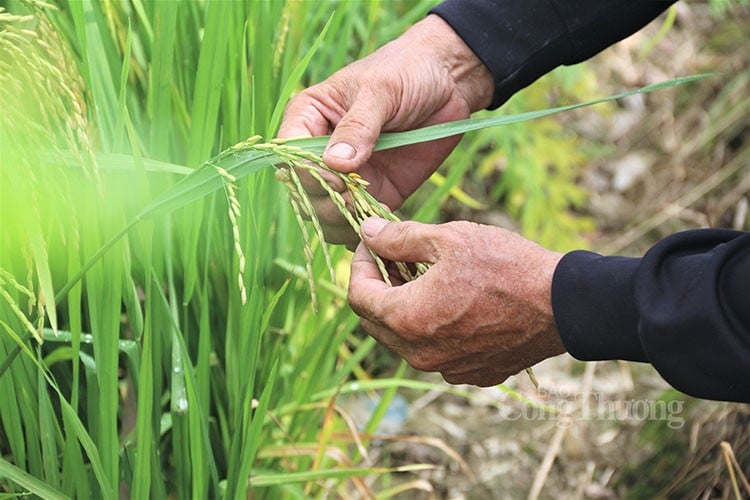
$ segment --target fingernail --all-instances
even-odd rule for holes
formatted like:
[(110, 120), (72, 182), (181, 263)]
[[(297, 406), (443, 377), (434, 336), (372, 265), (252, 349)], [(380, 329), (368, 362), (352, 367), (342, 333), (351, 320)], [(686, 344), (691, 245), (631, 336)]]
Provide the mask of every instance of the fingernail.
[(342, 143), (337, 143), (328, 148), (325, 154), (332, 157), (347, 160), (353, 159), (356, 155), (356, 149), (351, 145), (347, 143), (341, 142)]
[(378, 235), (383, 228), (388, 222), (384, 219), (372, 217), (367, 219), (362, 223), (361, 228), (361, 232), (367, 237), (374, 237)]

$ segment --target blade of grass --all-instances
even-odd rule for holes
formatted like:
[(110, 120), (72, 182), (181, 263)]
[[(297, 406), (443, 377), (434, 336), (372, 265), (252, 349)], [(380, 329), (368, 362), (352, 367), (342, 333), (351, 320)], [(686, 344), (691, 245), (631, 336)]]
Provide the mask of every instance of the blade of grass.
[[(24, 436), (21, 411), (18, 403), (19, 399), (16, 393), (16, 387), (12, 377), (8, 377), (0, 379), (0, 393), (8, 400), (4, 404), (0, 405), (0, 422), (6, 436), (6, 444), (10, 449), (10, 455), (15, 462), (23, 465), (26, 461), (26, 444)], [(0, 340), (0, 356), (6, 353), (6, 342)], [(13, 331), (7, 323), (0, 321), (0, 322), (9, 334)], [(29, 354), (33, 358), (33, 353)]]
[[(57, 488), (61, 487), (58, 458), (57, 435), (59, 430), (57, 427), (57, 421), (54, 417), (54, 412), (50, 400), (49, 394), (46, 388), (44, 373), (42, 370), (37, 370), (37, 384), (38, 388), (37, 395), (39, 416), (38, 414), (39, 423), (40, 437), (45, 473), (45, 482), (52, 487)], [(42, 361), (40, 358), (37, 362), (41, 365)]]
[[(138, 158), (134, 155), (130, 154), (114, 153), (105, 153), (99, 152), (94, 155), (100, 170), (107, 171), (113, 171), (120, 170), (131, 171), (138, 168), (138, 161), (146, 172), (173, 174), (183, 176), (195, 173), (195, 169), (172, 163), (142, 157)], [(83, 167), (73, 155), (68, 154), (64, 154), (59, 157), (68, 167), (79, 169)], [(56, 158), (51, 154), (49, 154), (50, 159)]]
[(527, 112), (517, 114), (464, 120), (435, 125), (409, 132), (382, 134), (375, 147), (376, 151), (449, 137), (471, 131), (513, 123), (536, 119), (567, 111), (621, 99), (634, 95), (653, 92), (715, 76), (715, 73), (704, 73), (675, 79), (645, 86), (613, 95), (570, 105), (555, 107), (543, 110)]
[[(82, 313), (82, 285), (78, 283), (69, 288), (66, 294), (70, 333), (70, 341), (74, 354), (72, 360), (72, 368), (71, 393), (70, 400), (72, 407), (78, 408), (79, 397), (80, 369), (80, 361), (79, 357), (83, 324)], [(80, 261), (79, 242), (77, 241), (68, 246), (67, 270), (69, 275), (81, 268)], [(75, 457), (76, 453), (80, 454), (77, 444), (71, 441), (68, 442), (68, 448), (73, 447), (76, 449), (68, 449), (67, 453), (71, 453)], [(57, 296), (54, 301), (57, 303)]]
[(62, 394), (58, 393), (65, 427), (70, 430), (80, 443), (86, 452), (89, 461), (99, 485), (100, 492), (103, 498), (116, 498), (114, 487), (107, 476), (99, 455), (98, 449), (86, 430), (76, 412), (63, 397)]
[(94, 109), (101, 132), (99, 136), (105, 151), (110, 151), (116, 127), (118, 99), (109, 62), (118, 59), (114, 56), (116, 52), (109, 39), (100, 32), (99, 26), (107, 24), (101, 18), (102, 14), (99, 10), (98, 4), (91, 2), (69, 2), (69, 6), (75, 24), (80, 46), (84, 48), (84, 76), (91, 91), (97, 104)]
[(236, 476), (228, 477), (227, 490), (227, 498), (239, 500), (248, 496), (247, 490), (250, 483), (250, 474), (252, 465), (259, 446), (259, 438), (275, 383), (278, 376), (279, 363), (275, 362), (257, 404), (253, 404), (251, 391), (247, 391), (247, 397), (245, 409), (247, 413), (247, 419), (243, 429), (242, 446), (235, 449), (235, 456), (230, 458), (237, 460)]
[[(150, 491), (152, 479), (151, 473), (152, 469), (151, 457), (154, 450), (154, 395), (151, 391), (153, 390), (154, 369), (152, 361), (153, 354), (152, 349), (154, 332), (152, 314), (147, 313), (142, 338), (142, 349), (141, 356), (146, 362), (142, 364), (139, 376), (140, 381), (137, 398), (136, 441), (136, 449), (134, 471), (134, 477), (138, 479), (132, 484), (131, 494), (133, 498), (150, 498)], [(155, 279), (149, 279), (146, 285), (145, 295), (147, 298), (146, 307), (150, 309), (153, 305), (151, 290)]]
[[(114, 495), (114, 490), (110, 485), (99, 457), (98, 449), (83, 425), (76, 411), (64, 397), (51, 375), (35, 356), (28, 360), (35, 364), (38, 373), (43, 375), (47, 382), (47, 386), (57, 394), (66, 435), (75, 438), (81, 445), (87, 453), (90, 465), (98, 482), (100, 489), (105, 495)], [(42, 477), (43, 473), (34, 470), (34, 463), (38, 461), (36, 447), (32, 446), (29, 451), (29, 458), (27, 463), (31, 464), (30, 471), (33, 476)], [(36, 430), (29, 419), (26, 426), (26, 437), (31, 444), (39, 440), (35, 434)], [(23, 405), (30, 396), (27, 391), (22, 391), (19, 395), (18, 401)], [(39, 411), (37, 405), (32, 405), (34, 415)], [(80, 481), (79, 484), (83, 484), (87, 490), (86, 481)], [(27, 383), (26, 387), (31, 387)]]
[(87, 300), (93, 338), (94, 357), (96, 361), (96, 376), (98, 389), (95, 400), (89, 399), (90, 404), (96, 402), (94, 435), (101, 454), (102, 463), (110, 484), (117, 484), (119, 476), (119, 441), (117, 427), (119, 401), (118, 378), (118, 346), (121, 312), (122, 268), (116, 251), (106, 256), (87, 276)]
[(331, 15), (311, 47), (301, 61), (297, 64), (284, 85), (270, 120), (269, 129), (275, 131), (278, 129), (285, 106), (293, 90), (300, 80), (307, 67), (320, 46), (326, 35), (336, 13)]
[[(364, 432), (366, 434), (375, 434), (382, 420), (385, 416), (395, 396), (398, 389), (398, 386), (394, 384), (386, 389), (384, 393), (381, 397), (375, 409), (372, 413), (365, 427)], [(405, 361), (401, 361), (393, 377), (395, 379), (402, 379), (406, 369), (407, 365)]]
[(34, 259), (40, 290), (37, 298), (43, 306), (53, 331), (57, 331), (57, 317), (56, 308), (54, 304), (54, 293), (48, 255), (47, 254), (46, 245), (43, 239), (43, 232), (39, 223), (39, 215), (36, 207), (31, 207), (28, 213), (31, 215), (31, 223), (36, 225), (29, 233), (29, 240)]
[[(567, 111), (620, 99), (634, 95), (652, 92), (697, 81), (718, 75), (715, 72), (683, 77), (645, 86), (613, 95), (574, 104), (515, 114), (462, 120), (440, 124), (404, 132), (390, 132), (381, 134), (375, 146), (375, 151), (379, 151), (419, 143), (431, 141), (465, 133), (470, 131), (536, 119)], [(285, 143), (319, 155), (323, 152), (329, 136), (321, 136), (312, 138), (289, 139)], [(230, 165), (229, 161), (222, 166)]]
[(168, 159), (172, 134), (171, 130), (173, 117), (171, 109), (172, 95), (172, 79), (174, 59), (174, 46), (176, 38), (176, 31), (175, 27), (177, 19), (178, 2), (155, 2), (153, 6), (154, 36), (152, 48), (153, 54), (151, 62), (152, 66), (149, 76), (149, 87), (147, 93), (147, 107), (151, 123), (150, 128), (150, 151), (152, 156), (157, 159)]
[(216, 127), (223, 80), (220, 75), (224, 74), (228, 38), (227, 19), (231, 14), (232, 2), (215, 0), (208, 2), (205, 17), (205, 23), (203, 27), (204, 35), (201, 45), (192, 104), (190, 136), (188, 143), (187, 161), (189, 165), (198, 165), (211, 154)]
[(39, 479), (31, 475), (0, 457), (0, 477), (4, 477), (16, 484), (24, 488), (30, 492), (42, 498), (52, 500), (64, 500), (70, 498)]
[(132, 32), (130, 24), (128, 22), (128, 29), (125, 44), (125, 52), (122, 59), (119, 84), (118, 101), (117, 107), (118, 111), (114, 129), (113, 148), (114, 151), (122, 151), (124, 146), (125, 138), (126, 138), (124, 129), (127, 109), (126, 103), (126, 99), (128, 87), (128, 77), (130, 73), (132, 46)]
[[(205, 460), (209, 465), (211, 472), (211, 485), (214, 496), (218, 497), (218, 475), (215, 455), (212, 451), (208, 423), (211, 416), (211, 363), (214, 341), (212, 333), (210, 294), (211, 258), (211, 248), (214, 241), (214, 233), (210, 230), (205, 240), (205, 255), (203, 263), (203, 274), (201, 282), (198, 286), (198, 293), (200, 297), (200, 314), (198, 324), (198, 352), (195, 367), (192, 372), (190, 381), (194, 380), (195, 401), (192, 405), (191, 427), (195, 428), (199, 420), (201, 427), (201, 443), (196, 435), (191, 439), (192, 455), (202, 453), (206, 454)], [(209, 220), (214, 220), (217, 203), (213, 197), (210, 204)], [(202, 495), (207, 496), (207, 489)], [(194, 482), (194, 496), (196, 490)]]
[(217, 497), (219, 480), (217, 466), (212, 452), (211, 443), (208, 433), (208, 408), (202, 407), (209, 404), (207, 399), (203, 400), (199, 397), (196, 384), (197, 380), (195, 371), (189, 360), (189, 356), (184, 338), (180, 336), (176, 339), (182, 352), (183, 360), (188, 360), (184, 365), (185, 390), (188, 401), (187, 419), (192, 470), (192, 489), (191, 494), (193, 498), (208, 498), (209, 487), (213, 488), (210, 496)]
[[(73, 429), (69, 426), (68, 419), (63, 419), (63, 429), (65, 433), (65, 444), (63, 460), (64, 473), (63, 476), (63, 491), (74, 491), (73, 498), (91, 498), (92, 496), (90, 481), (89, 467), (84, 461), (80, 446)], [(79, 359), (79, 353), (75, 351), (73, 359)], [(86, 470), (86, 474), (81, 472)]]

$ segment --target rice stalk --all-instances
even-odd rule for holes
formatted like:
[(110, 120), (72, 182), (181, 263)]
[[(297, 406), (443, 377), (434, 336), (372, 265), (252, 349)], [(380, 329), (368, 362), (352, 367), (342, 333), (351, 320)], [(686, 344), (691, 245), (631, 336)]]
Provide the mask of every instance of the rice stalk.
[[(66, 176), (60, 167), (37, 156), (42, 151), (58, 152), (64, 150), (80, 165), (85, 176), (101, 188), (87, 114), (84, 86), (73, 60), (71, 49), (60, 37), (44, 10), (56, 8), (42, 2), (28, 0), (21, 3), (29, 14), (19, 15), (11, 13), (0, 7), (0, 108), (0, 127), (4, 133), (0, 139), (3, 161), (2, 183), (7, 191), (0, 196), (27, 198), (31, 209), (15, 216), (30, 238), (16, 248), (26, 260), (28, 289), (34, 289), (34, 282), (39, 283), (35, 303), (38, 307), (38, 318), (47, 317), (54, 331), (57, 327), (57, 313), (53, 303), (54, 289), (47, 251), (48, 241), (52, 236), (44, 233), (44, 206), (54, 202), (70, 206), (71, 202), (59, 188), (46, 193), (38, 187), (52, 185), (51, 179), (62, 179)], [(60, 228), (55, 232), (62, 242), (76, 244), (77, 230), (74, 220), (68, 219), (48, 226)], [(13, 226), (7, 211), (3, 216), (3, 224)], [(34, 338), (41, 343), (41, 335), (38, 328)], [(43, 319), (28, 321), (43, 323)], [(13, 195), (7, 186), (13, 186)]]
[[(288, 145), (285, 140), (275, 139), (270, 142), (262, 143), (241, 143), (232, 148), (236, 153), (251, 150), (272, 152), (282, 162), (276, 165), (276, 178), (282, 182), (287, 189), (291, 203), (297, 215), (297, 220), (305, 239), (305, 252), (309, 274), (312, 256), (309, 237), (303, 221), (303, 215), (309, 218), (320, 241), (323, 253), (332, 281), (335, 281), (333, 267), (325, 243), (323, 231), (310, 199), (299, 178), (298, 171), (305, 171), (321, 185), (344, 218), (357, 234), (361, 234), (361, 225), (368, 217), (380, 217), (387, 220), (397, 222), (401, 220), (376, 200), (366, 189), (369, 183), (356, 173), (345, 174), (334, 170), (327, 166), (319, 155), (296, 146)], [(410, 269), (408, 263), (393, 262), (399, 274), (404, 281), (412, 281), (426, 272), (430, 265), (426, 263), (413, 263), (415, 270)], [(325, 170), (342, 180), (352, 201), (350, 210), (343, 196), (329, 185), (320, 174), (319, 169)], [(374, 252), (370, 251), (385, 281), (392, 286), (391, 278), (385, 261)], [(311, 290), (315, 286), (311, 281)]]
[[(43, 9), (57, 10), (55, 6), (36, 0), (29, 0), (22, 3), (32, 10), (32, 14), (20, 15), (12, 14), (0, 6), (0, 47), (9, 57), (0, 59), (3, 66), (0, 76), (0, 99), (14, 102), (17, 96), (31, 93), (36, 99), (25, 102), (26, 106), (33, 105), (37, 106), (35, 117), (43, 121), (34, 131), (42, 136), (38, 143), (48, 146), (59, 143), (55, 135), (60, 132), (62, 141), (80, 165), (84, 166), (84, 172), (99, 180), (88, 121), (83, 82), (74, 63), (74, 59), (69, 47), (62, 40)], [(4, 111), (10, 112), (15, 108), (9, 105)], [(64, 126), (54, 126), (58, 121)]]
[(43, 325), (41, 322), (37, 329), (23, 312), (20, 308), (18, 304), (8, 292), (5, 287), (9, 286), (27, 296), (30, 302), (34, 303), (36, 299), (33, 293), (18, 283), (12, 275), (0, 267), (0, 295), (9, 306), (11, 310), (21, 323), (26, 331), (28, 331), (40, 345), (43, 343), (43, 338), (40, 332)]
[(238, 258), (238, 286), (241, 297), (241, 302), (244, 306), (247, 302), (247, 291), (245, 284), (244, 275), (246, 260), (241, 244), (241, 240), (238, 219), (241, 215), (240, 208), (240, 204), (236, 194), (236, 178), (220, 166), (210, 162), (207, 163), (213, 166), (221, 177), (223, 181), (228, 204), (228, 215), (232, 229), (234, 250)]
[(273, 75), (277, 77), (281, 66), (281, 61), (288, 35), (291, 18), (291, 8), (295, 5), (291, 2), (285, 4), (283, 7), (274, 45), (273, 63), (272, 65)]
[[(251, 150), (272, 152), (283, 162), (276, 165), (275, 177), (287, 188), (289, 199), (302, 234), (307, 275), (313, 309), (317, 311), (317, 301), (312, 266), (314, 254), (309, 233), (304, 222), (303, 213), (309, 218), (318, 237), (332, 282), (336, 281), (330, 255), (327, 249), (322, 227), (310, 199), (299, 178), (298, 170), (305, 170), (315, 179), (326, 192), (339, 211), (355, 232), (361, 237), (361, 225), (368, 217), (379, 217), (390, 221), (399, 222), (399, 218), (380, 203), (365, 189), (370, 184), (355, 172), (347, 174), (336, 171), (327, 166), (319, 155), (296, 146), (287, 145), (283, 139), (275, 139), (270, 142), (260, 143), (258, 135), (231, 148), (235, 153)], [(407, 282), (415, 280), (429, 269), (429, 263), (420, 262), (414, 263), (392, 262), (401, 278)], [(325, 170), (342, 180), (352, 201), (352, 210), (350, 211), (342, 195), (331, 187), (320, 174), (318, 169)], [(392, 286), (391, 277), (385, 260), (368, 248), (385, 282)], [(525, 370), (534, 388), (538, 388), (539, 384), (531, 367)], [(410, 263), (414, 266), (414, 271), (408, 267)], [(215, 164), (215, 168), (225, 171)], [(242, 249), (237, 246), (239, 253)]]

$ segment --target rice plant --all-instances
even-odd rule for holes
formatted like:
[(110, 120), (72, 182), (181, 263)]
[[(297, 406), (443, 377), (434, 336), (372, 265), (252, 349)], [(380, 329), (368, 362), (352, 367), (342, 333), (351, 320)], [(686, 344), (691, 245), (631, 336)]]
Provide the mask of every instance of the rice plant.
[[(320, 441), (319, 424), (329, 404), (320, 394), (364, 373), (358, 365), (374, 344), (351, 338), (358, 321), (343, 305), (341, 285), (329, 279), (324, 261), (316, 260), (308, 267), (319, 284), (320, 313), (311, 312), (306, 281), (296, 278), (304, 244), (283, 189), (269, 168), (241, 175), (201, 164), (219, 151), (257, 132), (272, 138), (290, 92), (300, 87), (306, 64), (321, 45), (323, 27), (356, 36), (348, 19), (364, 19), (364, 11), (383, 12), (376, 3), (332, 5), (307, 2), (216, 2), (181, 5), (175, 2), (13, 4), (14, 11), (2, 13), (0, 90), (2, 98), (0, 201), (2, 205), (0, 268), (0, 392), (5, 403), (0, 410), (0, 492), (56, 498), (167, 497), (245, 497), (251, 488), (263, 495), (376, 488), (372, 483), (385, 471), (360, 458), (344, 465), (350, 440)], [(178, 186), (202, 177), (208, 183), (183, 193)], [(331, 66), (345, 64), (348, 52), (327, 55)], [(404, 27), (396, 18), (414, 6), (398, 4), (391, 20)], [(347, 430), (343, 417), (334, 412), (330, 424)], [(342, 260), (343, 250), (333, 249), (332, 262)], [(315, 237), (307, 245), (321, 248)]]
[[(430, 2), (397, 2), (384, 9), (379, 2), (175, 2), (143, 1), (94, 3), (61, 0), (52, 5), (36, 1), (13, 3), (13, 10), (0, 12), (0, 366), (0, 493), (48, 498), (294, 497), (360, 494), (372, 497), (390, 471), (421, 470), (424, 463), (391, 468), (369, 461), (366, 445), (397, 387), (409, 384), (400, 368), (393, 378), (369, 385), (361, 364), (375, 343), (354, 335), (359, 320), (345, 306), (344, 284), (328, 271), (346, 260), (343, 248), (326, 248), (295, 172), (303, 168), (315, 176), (325, 138), (272, 142), (288, 97), (300, 87), (313, 56), (318, 70), (339, 67), (355, 56), (329, 38), (358, 39), (363, 51), (389, 37), (425, 11)], [(562, 111), (572, 107), (468, 121), (399, 134), (384, 135), (377, 148), (393, 147)], [(370, 421), (359, 430), (335, 403), (338, 393), (386, 389)], [(356, 203), (353, 215), (342, 209), (354, 228), (368, 215), (392, 216), (368, 195), (362, 178), (344, 176)], [(310, 307), (309, 289), (315, 286), (318, 313)]]

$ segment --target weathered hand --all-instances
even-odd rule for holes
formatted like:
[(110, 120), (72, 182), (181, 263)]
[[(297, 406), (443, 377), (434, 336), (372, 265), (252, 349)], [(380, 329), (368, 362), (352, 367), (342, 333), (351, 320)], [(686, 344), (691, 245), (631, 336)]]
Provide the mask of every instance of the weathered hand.
[[(322, 159), (332, 168), (344, 172), (356, 171), (371, 184), (368, 189), (375, 198), (394, 210), (430, 176), (455, 146), (460, 138), (455, 137), (373, 154), (373, 147), (381, 131), (407, 130), (468, 117), (471, 112), (487, 106), (492, 99), (493, 85), (492, 78), (485, 66), (441, 18), (431, 15), (415, 25), (398, 39), (384, 46), (369, 56), (342, 69), (320, 84), (310, 87), (293, 98), (286, 109), (279, 136), (283, 138), (332, 134)], [(303, 175), (303, 181), (323, 227), (327, 241), (355, 245), (359, 240), (319, 184), (308, 175)], [(341, 181), (330, 175), (323, 175), (338, 192), (345, 191)]]
[[(369, 218), (362, 226), (363, 239), (354, 256), (349, 287), (349, 304), (361, 318), (363, 328), (381, 343), (401, 355), (412, 367), (425, 371), (439, 371), (448, 382), (487, 386), (500, 383), (508, 377), (546, 358), (565, 352), (554, 322), (551, 303), (551, 286), (554, 270), (562, 255), (545, 249), (517, 234), (495, 227), (465, 222), (431, 225), (409, 222), (397, 223)], [(395, 261), (432, 263), (431, 269), (414, 281), (389, 286), (384, 282), (376, 265), (365, 245), (384, 258)]]

